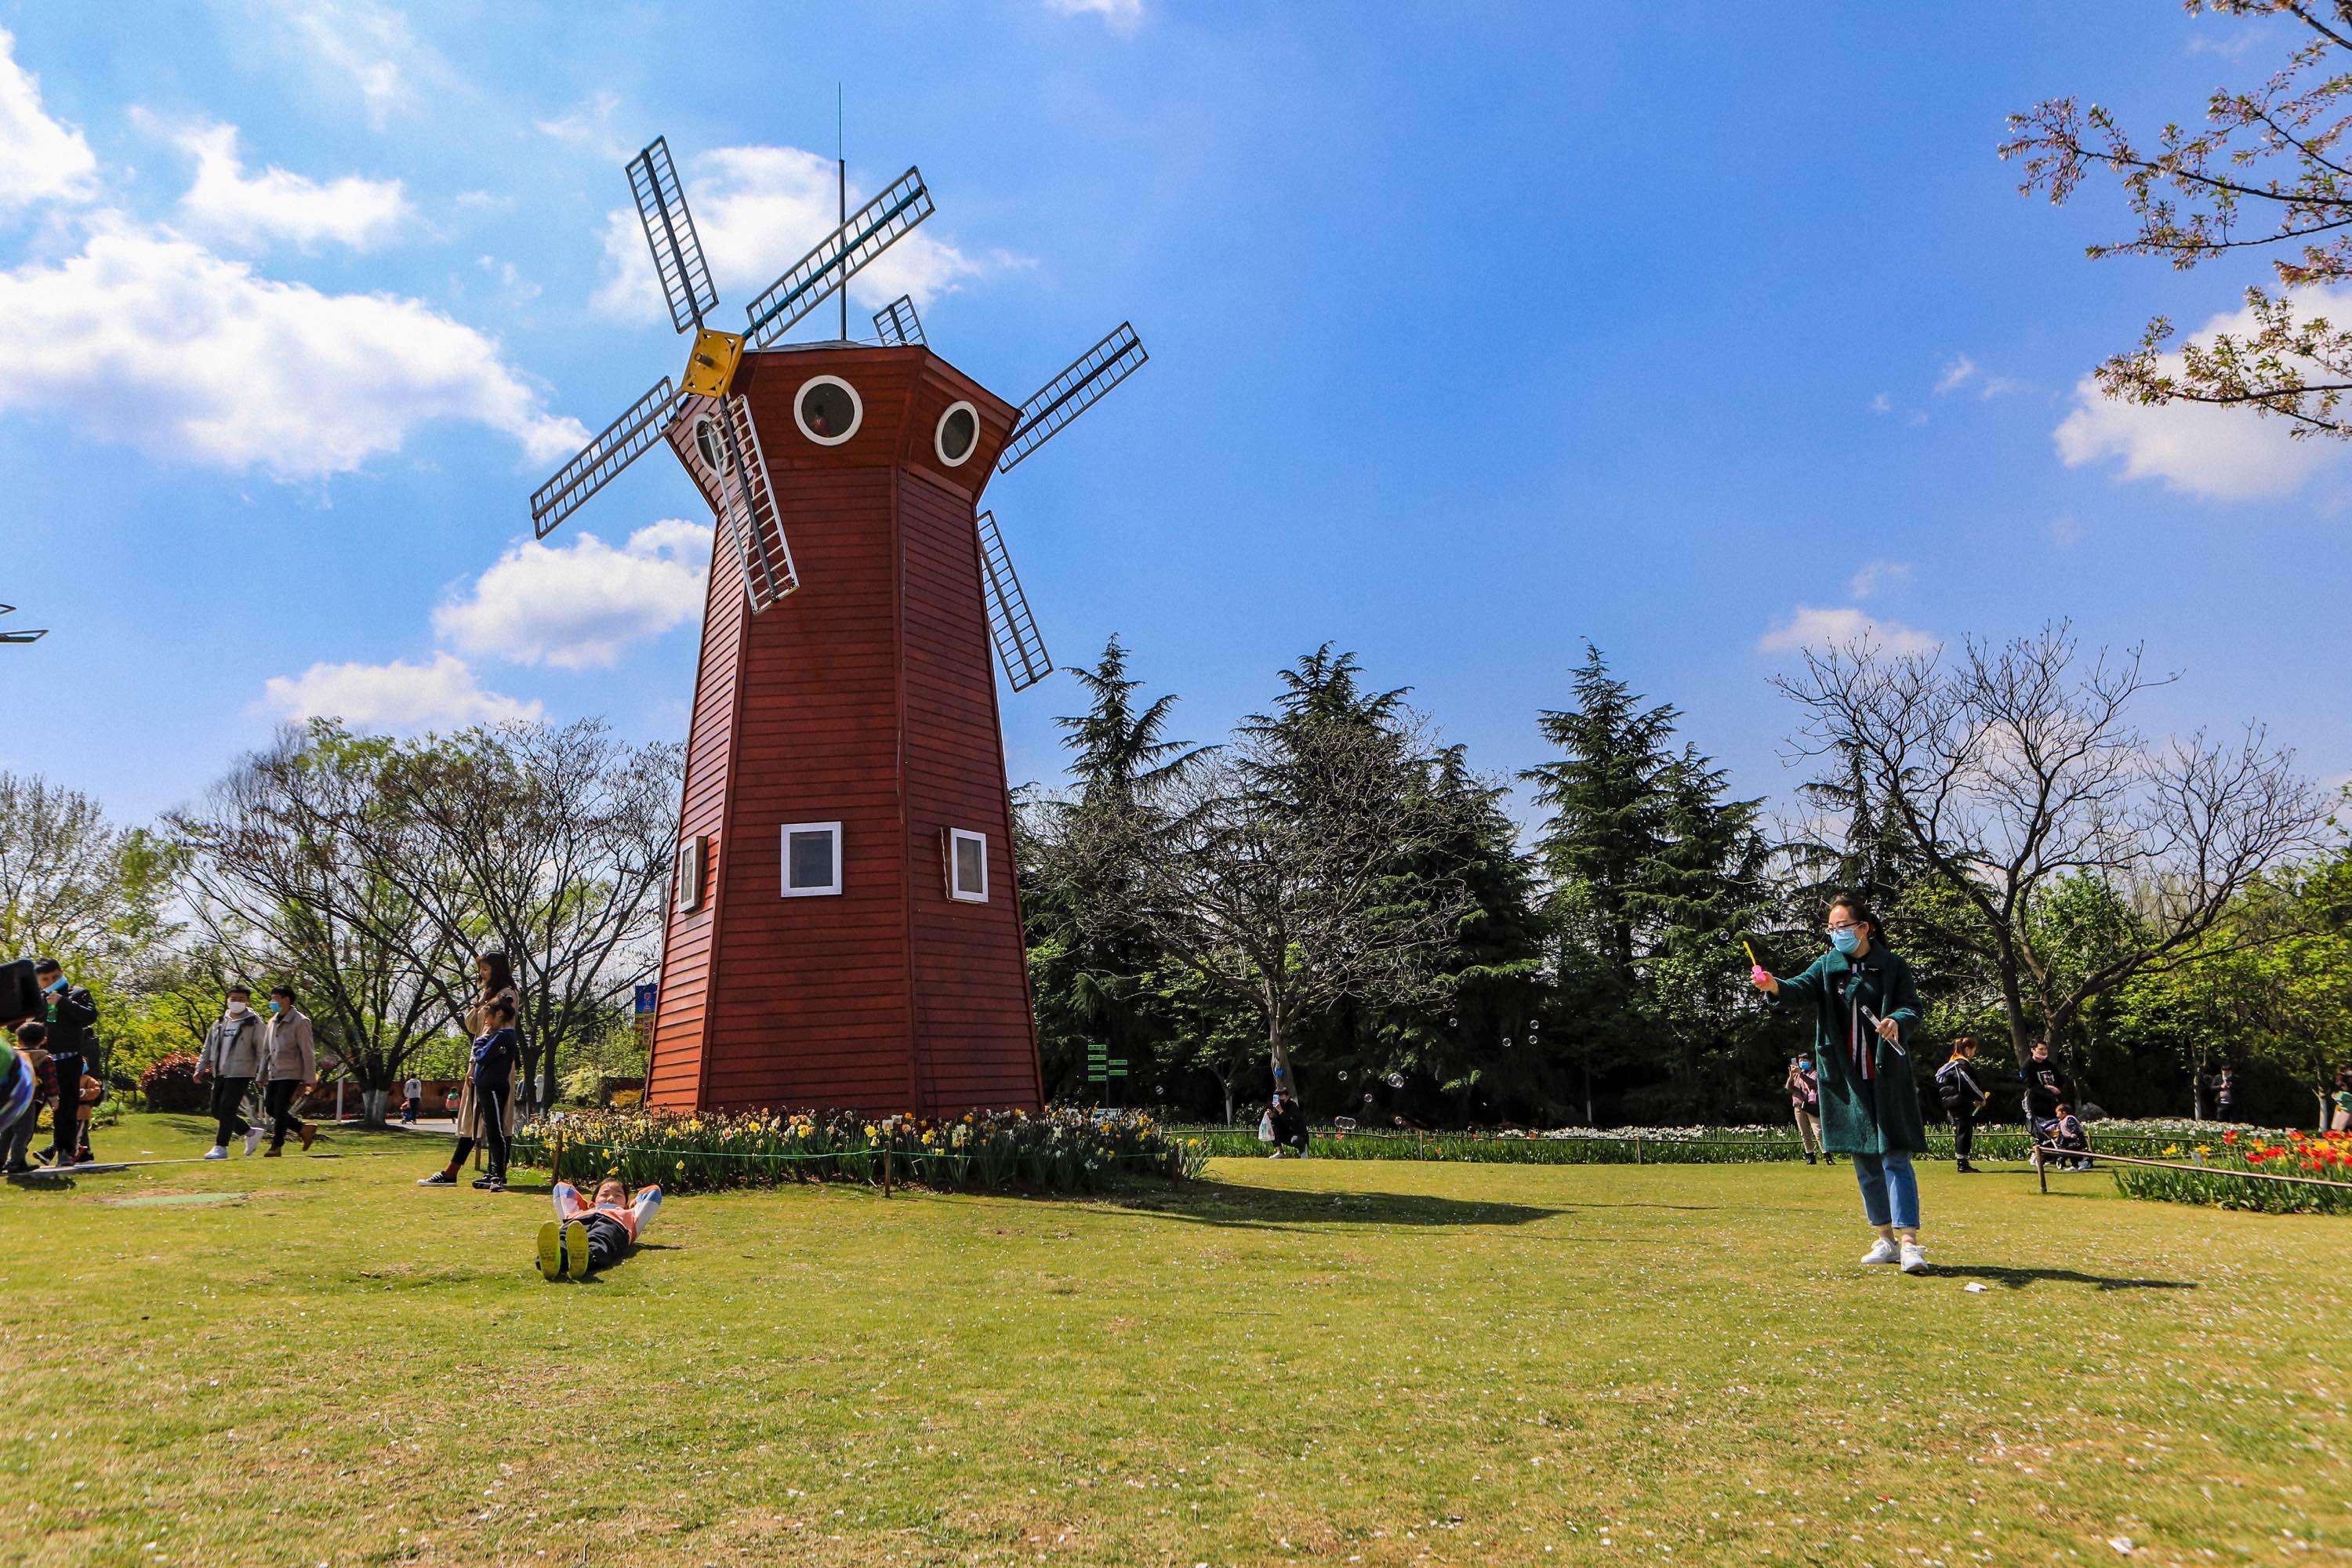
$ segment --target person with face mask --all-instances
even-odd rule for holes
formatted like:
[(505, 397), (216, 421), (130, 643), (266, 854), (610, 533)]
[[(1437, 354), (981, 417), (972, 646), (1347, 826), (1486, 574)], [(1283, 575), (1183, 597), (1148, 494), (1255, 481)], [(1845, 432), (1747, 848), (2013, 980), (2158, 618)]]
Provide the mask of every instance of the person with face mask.
[(315, 1044), (311, 1020), (298, 1008), (290, 985), (273, 986), (268, 1001), (268, 1013), (262, 1046), (260, 1079), (265, 1087), (264, 1109), (270, 1126), (270, 1143), (265, 1157), (281, 1157), (284, 1141), (290, 1131), (307, 1152), (316, 1135), (315, 1128), (293, 1115), (292, 1104), (316, 1079)]
[(1825, 928), (1832, 949), (1795, 977), (1777, 977), (1758, 964), (1750, 979), (1776, 1008), (1801, 1002), (1814, 1013), (1813, 1052), (1824, 1148), (1852, 1155), (1868, 1223), (1877, 1233), (1877, 1241), (1861, 1260), (1865, 1264), (1898, 1264), (1904, 1273), (1926, 1273), (1928, 1264), (1919, 1239), (1919, 1205), (1912, 1156), (1927, 1152), (1924, 1121), (1907, 1053), (1907, 1037), (1921, 1018), (1916, 986), (1906, 963), (1877, 939), (1876, 922), (1862, 897), (1849, 893), (1831, 902)]
[(211, 1109), (216, 1126), (215, 1145), (203, 1158), (209, 1160), (226, 1159), (229, 1141), (241, 1134), (245, 1140), (245, 1153), (252, 1155), (261, 1133), (244, 1118), (241, 1107), (251, 1084), (260, 1071), (265, 1037), (261, 1017), (251, 1008), (249, 989), (242, 985), (229, 986), (224, 1014), (208, 1028), (194, 1076), (200, 1083), (209, 1079), (212, 1085)]
[(69, 984), (58, 960), (45, 957), (37, 962), (34, 973), (41, 1006), (40, 1020), (45, 1023), (57, 1095), (53, 1114), (52, 1144), (47, 1155), (52, 1169), (76, 1164), (79, 1134), (77, 1095), (82, 1077), (95, 1063), (97, 1007), (88, 990)]

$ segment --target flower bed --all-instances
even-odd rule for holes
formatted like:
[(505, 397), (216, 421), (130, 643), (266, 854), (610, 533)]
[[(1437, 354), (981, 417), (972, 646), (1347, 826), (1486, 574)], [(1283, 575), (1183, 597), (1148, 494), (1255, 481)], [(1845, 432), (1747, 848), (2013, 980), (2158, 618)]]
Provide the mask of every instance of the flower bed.
[(2232, 1129), (2195, 1145), (2168, 1144), (2155, 1157), (2186, 1161), (2205, 1167), (2195, 1172), (2155, 1167), (2111, 1166), (2119, 1191), (2131, 1197), (2274, 1213), (2352, 1213), (2352, 1185), (2336, 1187), (2252, 1179), (2231, 1173), (2250, 1172), (2272, 1175), (2300, 1176), (2352, 1184), (2352, 1134), (2290, 1132), (2284, 1134)]
[[(1736, 1163), (1802, 1161), (1804, 1152), (1793, 1126), (1564, 1128), (1532, 1131), (1515, 1130), (1451, 1132), (1314, 1130), (1309, 1152), (1317, 1158), (1445, 1161), (1546, 1164), (1631, 1163)], [(2092, 1150), (2155, 1156), (2168, 1142), (2177, 1141), (2181, 1128), (2195, 1127), (2210, 1137), (2225, 1131), (2220, 1124), (2109, 1121), (2092, 1128)], [(1185, 1136), (1200, 1138), (1209, 1152), (1221, 1157), (1264, 1157), (1267, 1152), (1250, 1127), (1217, 1126), (1182, 1129)], [(2030, 1154), (2030, 1136), (2022, 1126), (1997, 1126), (1978, 1128), (1971, 1156), (1978, 1160), (2024, 1161)], [(1926, 1160), (1949, 1160), (1955, 1157), (1949, 1128), (1929, 1123)]]
[(656, 1184), (672, 1193), (773, 1185), (792, 1181), (850, 1181), (881, 1184), (887, 1169), (892, 1182), (946, 1190), (1098, 1191), (1114, 1173), (1151, 1174), (1176, 1181), (1196, 1177), (1209, 1152), (1200, 1139), (1176, 1137), (1145, 1113), (1058, 1110), (1035, 1118), (1020, 1111), (976, 1113), (938, 1123), (903, 1115), (869, 1119), (848, 1112), (684, 1115), (633, 1110), (582, 1110), (517, 1131), (511, 1159), (514, 1164), (552, 1169), (558, 1178), (581, 1184), (615, 1174), (631, 1186)]

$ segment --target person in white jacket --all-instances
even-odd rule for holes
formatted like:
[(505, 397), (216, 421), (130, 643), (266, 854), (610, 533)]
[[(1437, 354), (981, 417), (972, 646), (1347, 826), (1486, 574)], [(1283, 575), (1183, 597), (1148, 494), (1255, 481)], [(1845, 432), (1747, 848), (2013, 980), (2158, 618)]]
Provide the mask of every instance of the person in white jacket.
[(242, 1133), (247, 1155), (253, 1153), (261, 1133), (242, 1116), (242, 1102), (261, 1068), (264, 1025), (251, 1006), (249, 987), (233, 984), (228, 990), (225, 1011), (207, 1031), (195, 1074), (199, 1083), (210, 1079), (212, 1086), (212, 1112), (216, 1123), (215, 1146), (203, 1157), (209, 1160), (226, 1159), (229, 1140)]
[(280, 1157), (286, 1136), (292, 1131), (307, 1152), (315, 1139), (316, 1129), (293, 1115), (292, 1105), (314, 1083), (317, 1071), (312, 1022), (298, 1008), (291, 986), (280, 984), (270, 991), (259, 1078), (264, 1086), (264, 1109), (270, 1126), (270, 1143), (265, 1157)]

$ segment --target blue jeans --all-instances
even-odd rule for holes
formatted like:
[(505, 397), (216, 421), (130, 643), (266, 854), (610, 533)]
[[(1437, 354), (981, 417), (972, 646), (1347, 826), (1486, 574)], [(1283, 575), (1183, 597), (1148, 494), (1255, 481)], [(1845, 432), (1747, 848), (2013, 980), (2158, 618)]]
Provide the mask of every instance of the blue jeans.
[(1853, 1153), (1852, 1158), (1868, 1223), (1873, 1226), (1916, 1230), (1919, 1225), (1919, 1203), (1911, 1154), (1905, 1152), (1889, 1152), (1883, 1154)]

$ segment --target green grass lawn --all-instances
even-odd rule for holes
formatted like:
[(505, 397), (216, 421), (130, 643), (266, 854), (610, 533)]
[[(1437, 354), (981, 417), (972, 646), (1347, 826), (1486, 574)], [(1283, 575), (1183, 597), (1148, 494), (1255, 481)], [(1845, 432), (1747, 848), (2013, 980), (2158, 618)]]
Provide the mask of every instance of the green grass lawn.
[[(2117, 1199), (2106, 1177), (1924, 1174), (1933, 1277), (1855, 1266), (1867, 1239), (1847, 1172), (1795, 1166), (1509, 1166), (1224, 1160), (1192, 1188), (1139, 1184), (1119, 1198), (1055, 1202), (811, 1187), (673, 1200), (637, 1257), (586, 1285), (545, 1284), (529, 1257), (546, 1201), (537, 1182), (501, 1196), (414, 1187), (444, 1147), (412, 1135), (334, 1133), (315, 1157), (158, 1167), (0, 1194), (0, 1408), (15, 1438), (0, 1459), (0, 1561), (38, 1563), (1220, 1563), (1272, 1562), (2019, 1563), (2113, 1559), (2123, 1536), (2151, 1563), (2351, 1559), (2352, 1220), (2231, 1213)], [(104, 1156), (190, 1155), (208, 1142), (193, 1118), (136, 1117), (100, 1136)]]

